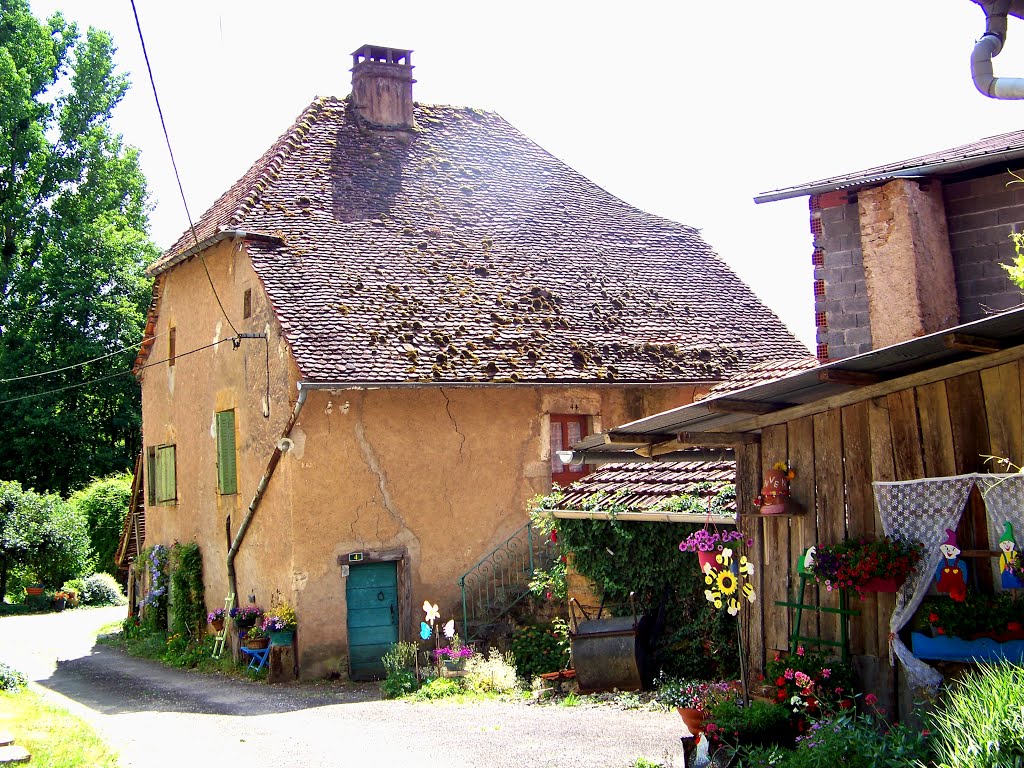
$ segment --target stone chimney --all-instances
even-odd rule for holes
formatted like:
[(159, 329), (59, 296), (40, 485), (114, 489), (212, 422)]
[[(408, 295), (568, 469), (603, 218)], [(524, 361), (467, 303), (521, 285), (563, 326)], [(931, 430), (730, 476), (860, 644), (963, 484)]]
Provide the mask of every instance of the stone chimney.
[(411, 50), (400, 49), (369, 45), (365, 45), (353, 53), (352, 84), (352, 101), (360, 116), (369, 123), (384, 129), (410, 130), (413, 126), (413, 108), (412, 85), (416, 82), (412, 77)]

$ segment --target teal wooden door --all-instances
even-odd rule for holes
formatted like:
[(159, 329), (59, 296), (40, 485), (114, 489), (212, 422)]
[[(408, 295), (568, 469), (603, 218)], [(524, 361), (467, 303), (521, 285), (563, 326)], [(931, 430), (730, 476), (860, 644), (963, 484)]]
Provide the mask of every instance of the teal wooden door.
[(347, 622), (351, 678), (357, 680), (382, 679), (385, 675), (381, 658), (399, 638), (398, 614), (397, 563), (392, 562), (352, 564), (346, 586), (347, 610)]

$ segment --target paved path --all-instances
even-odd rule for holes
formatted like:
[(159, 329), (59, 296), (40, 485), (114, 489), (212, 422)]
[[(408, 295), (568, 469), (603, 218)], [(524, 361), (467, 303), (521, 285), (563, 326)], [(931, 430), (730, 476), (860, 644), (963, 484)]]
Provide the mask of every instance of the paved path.
[(177, 768), (186, 763), (205, 765), (271, 765), (283, 768), (315, 768), (331, 766), (413, 766), (417, 768), (628, 768), (639, 755), (662, 761), (667, 754), (678, 759), (681, 725), (676, 713), (626, 712), (606, 706), (571, 707), (500, 702), (474, 704), (381, 702), (376, 685), (310, 684), (268, 685), (173, 669), (92, 642), (98, 627), (123, 616), (123, 609), (90, 609), (48, 615), (0, 618), (0, 658), (22, 669), (59, 703), (90, 720), (121, 755), (123, 768)]

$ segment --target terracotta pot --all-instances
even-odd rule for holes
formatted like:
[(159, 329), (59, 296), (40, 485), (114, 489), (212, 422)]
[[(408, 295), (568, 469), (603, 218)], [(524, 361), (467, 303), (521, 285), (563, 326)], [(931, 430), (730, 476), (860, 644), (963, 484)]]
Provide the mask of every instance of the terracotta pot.
[(263, 636), (251, 638), (247, 637), (244, 642), (244, 646), (254, 649), (260, 649), (267, 648), (270, 643), (270, 638)]
[(221, 617), (221, 619), (216, 619), (210, 622), (213, 629), (217, 632), (221, 632), (224, 627), (224, 621)]
[(695, 736), (703, 732), (704, 714), (702, 710), (690, 708), (685, 708), (679, 707), (677, 710), (681, 717), (684, 724), (691, 736)]

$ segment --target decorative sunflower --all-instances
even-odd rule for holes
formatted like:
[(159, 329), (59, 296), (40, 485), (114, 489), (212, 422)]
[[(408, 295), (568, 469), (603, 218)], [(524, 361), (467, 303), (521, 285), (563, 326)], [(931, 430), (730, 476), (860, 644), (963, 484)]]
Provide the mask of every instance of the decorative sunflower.
[(717, 569), (707, 567), (705, 571), (705, 582), (709, 588), (705, 590), (705, 597), (717, 610), (725, 606), (730, 615), (736, 616), (741, 608), (741, 598), (745, 598), (748, 602), (754, 602), (756, 598), (755, 591), (749, 580), (753, 575), (753, 564), (742, 554), (737, 561), (732, 550), (726, 547), (715, 559), (721, 566)]

